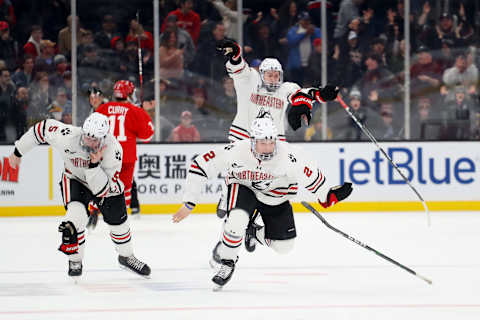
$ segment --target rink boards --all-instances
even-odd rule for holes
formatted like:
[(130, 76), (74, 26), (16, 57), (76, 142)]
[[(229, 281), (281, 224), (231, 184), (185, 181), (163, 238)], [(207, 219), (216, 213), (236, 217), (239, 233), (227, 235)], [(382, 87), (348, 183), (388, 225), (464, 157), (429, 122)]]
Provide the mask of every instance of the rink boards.
[[(430, 210), (480, 210), (479, 178), (480, 150), (478, 142), (396, 142), (380, 144), (426, 201)], [(327, 178), (326, 185), (331, 186), (350, 181), (354, 183), (354, 191), (348, 201), (339, 204), (328, 210), (333, 211), (413, 211), (424, 210), (422, 205), (412, 190), (372, 143), (299, 143), (299, 145), (316, 160)], [(55, 150), (46, 145), (38, 147), (23, 157), (19, 170), (14, 170), (9, 166), (8, 157), (12, 150), (12, 146), (0, 146), (0, 216), (59, 215), (63, 213), (61, 194), (58, 184), (63, 167), (63, 161)], [(147, 144), (138, 146), (138, 158), (135, 175), (143, 213), (171, 213), (177, 210), (180, 203), (190, 159), (197, 155), (205, 153), (211, 148), (220, 148), (223, 144)], [(194, 211), (198, 213), (214, 212), (223, 184), (223, 176), (218, 176), (211, 180), (204, 186), (199, 186), (202, 191), (202, 202)], [(298, 201), (306, 199), (315, 203), (315, 198), (299, 187)], [(295, 200), (294, 207), (296, 211), (306, 212)]]

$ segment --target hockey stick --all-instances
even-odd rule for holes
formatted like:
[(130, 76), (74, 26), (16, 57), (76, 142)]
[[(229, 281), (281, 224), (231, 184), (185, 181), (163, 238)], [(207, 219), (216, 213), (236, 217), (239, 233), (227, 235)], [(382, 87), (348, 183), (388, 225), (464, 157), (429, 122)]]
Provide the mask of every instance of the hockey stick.
[[(140, 36), (141, 35), (137, 34), (137, 40), (138, 50), (137, 48), (138, 54), (138, 64), (139, 74), (140, 92), (140, 106), (143, 107), (143, 66), (141, 44)], [(138, 9), (136, 14), (137, 22), (139, 24), (140, 24), (139, 13)]]
[(392, 165), (408, 185), (415, 193), (421, 202), (426, 212), (427, 216), (428, 225), (429, 227), (431, 223), (430, 214), (428, 208), (425, 201), (419, 192), (414, 188), (410, 182), (400, 170), (398, 167), (388, 155), (381, 146), (380, 148), (377, 140), (367, 128), (367, 127), (358, 120), (352, 112), (349, 106), (345, 103), (341, 97), (337, 96), (337, 100), (345, 110), (348, 114), (355, 122), (358, 126), (376, 146), (380, 150), (384, 156)]
[(322, 223), (332, 230), (340, 234), (344, 237), (366, 249), (373, 252), (377, 255), (386, 260), (400, 267), (410, 273), (418, 277), (423, 280), (429, 284), (433, 284), (431, 280), (419, 274), (413, 270), (394, 260), (365, 244), (329, 224), (323, 216), (314, 208), (308, 203), (302, 200), (302, 205), (314, 214), (318, 218), (320, 219)]

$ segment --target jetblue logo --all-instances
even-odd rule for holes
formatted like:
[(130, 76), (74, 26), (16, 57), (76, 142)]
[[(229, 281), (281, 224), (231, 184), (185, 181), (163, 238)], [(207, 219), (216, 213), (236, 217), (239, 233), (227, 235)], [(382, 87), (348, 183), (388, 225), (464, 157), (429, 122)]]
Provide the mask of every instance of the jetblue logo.
[[(450, 157), (433, 157), (424, 153), (423, 147), (417, 147), (412, 149), (401, 147), (386, 148), (386, 152), (389, 156), (402, 172), (408, 180), (422, 184), (449, 184), (453, 183), (470, 184), (474, 182), (474, 178), (476, 171), (475, 163), (472, 159), (465, 157), (454, 158)], [(350, 181), (358, 185), (362, 185), (372, 183), (394, 185), (406, 183), (387, 159), (384, 158), (380, 151), (375, 151), (372, 158), (356, 158), (350, 161), (346, 160), (343, 156), (345, 152), (344, 148), (340, 148), (339, 151), (341, 155), (339, 162), (340, 174), (340, 185), (346, 181)]]

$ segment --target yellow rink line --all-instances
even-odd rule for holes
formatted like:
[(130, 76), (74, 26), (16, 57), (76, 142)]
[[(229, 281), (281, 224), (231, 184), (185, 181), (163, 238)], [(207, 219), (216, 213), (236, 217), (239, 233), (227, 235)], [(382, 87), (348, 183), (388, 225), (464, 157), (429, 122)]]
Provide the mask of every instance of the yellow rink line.
[[(342, 202), (326, 210), (316, 204), (312, 204), (322, 212), (353, 212), (408, 211), (423, 211), (424, 209), (420, 202)], [(20, 206), (10, 207), (0, 206), (0, 217), (31, 216), (59, 216), (65, 213), (63, 206)], [(430, 211), (480, 211), (480, 201), (432, 201), (426, 203)], [(179, 208), (181, 204), (146, 204), (141, 206), (141, 214), (171, 214)], [(215, 212), (216, 208), (216, 204), (200, 204), (195, 208), (194, 213), (202, 214)], [(307, 210), (299, 203), (293, 203), (294, 212), (307, 212)]]

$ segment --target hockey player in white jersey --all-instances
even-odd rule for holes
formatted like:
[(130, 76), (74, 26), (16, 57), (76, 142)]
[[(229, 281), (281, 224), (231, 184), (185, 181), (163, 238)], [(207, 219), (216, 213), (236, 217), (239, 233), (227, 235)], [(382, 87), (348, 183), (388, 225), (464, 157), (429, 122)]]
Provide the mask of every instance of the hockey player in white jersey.
[[(221, 41), (217, 45), (217, 50), (228, 57), (226, 68), (229, 75), (233, 80), (237, 96), (237, 112), (229, 131), (229, 140), (233, 142), (250, 138), (249, 126), (258, 115), (264, 112), (270, 113), (278, 130), (279, 140), (285, 141), (285, 130), (284, 126), (287, 107), (291, 104), (287, 118), (292, 129), (297, 130), (301, 125), (303, 119), (308, 125), (311, 119), (313, 106), (316, 101), (322, 103), (336, 99), (339, 89), (331, 85), (327, 85), (323, 88), (301, 88), (298, 84), (290, 82), (283, 82), (283, 70), (279, 61), (274, 58), (267, 58), (262, 61), (259, 67), (259, 71), (249, 67), (247, 63), (242, 57), (239, 45), (234, 41), (226, 39)], [(217, 214), (221, 219), (226, 215), (225, 192), (223, 192), (217, 207)]]
[(122, 162), (123, 153), (121, 145), (109, 132), (109, 122), (107, 117), (98, 113), (92, 113), (85, 121), (82, 127), (67, 125), (58, 121), (49, 119), (41, 121), (30, 128), (20, 139), (15, 142), (15, 148), (9, 159), (12, 166), (16, 167), (27, 153), (36, 146), (45, 143), (49, 144), (59, 152), (64, 161), (64, 170), (60, 184), (66, 214), (58, 229), (62, 235), (59, 250), (68, 256), (69, 267), (68, 276), (77, 277), (82, 275), (82, 261), (84, 256), (85, 240), (85, 229), (88, 219), (87, 206), (92, 199), (103, 213), (105, 222), (109, 225), (111, 238), (119, 255), (118, 260), (120, 267), (127, 269), (145, 277), (151, 275), (149, 266), (134, 256), (124, 194), (124, 185), (119, 178)]
[[(209, 150), (193, 159), (187, 177), (183, 199), (184, 204), (173, 217), (173, 222), (178, 222), (187, 217), (200, 199), (202, 187), (209, 178), (216, 177), (220, 171), (226, 174), (228, 187), (228, 213), (223, 231), (222, 241), (215, 247), (213, 257), (219, 264), (219, 270), (212, 280), (220, 288), (229, 281), (233, 273), (243, 239), (252, 252), (257, 242), (271, 248), (279, 253), (288, 253), (293, 247), (296, 232), (292, 208), (289, 200), (297, 194), (298, 188), (303, 187), (314, 194), (322, 206), (328, 207), (348, 197), (352, 190), (351, 182), (328, 189), (324, 186), (325, 176), (316, 163), (307, 157), (305, 152), (294, 146), (279, 140), (275, 126), (269, 117), (254, 120), (250, 130), (250, 139), (236, 142), (227, 146)], [(264, 223), (264, 228), (249, 223), (250, 217), (256, 209), (259, 212)]]

